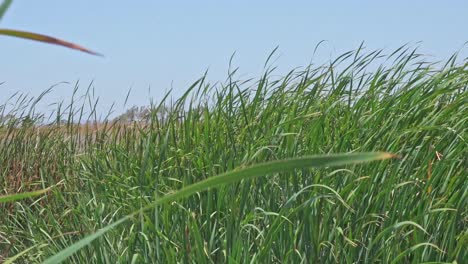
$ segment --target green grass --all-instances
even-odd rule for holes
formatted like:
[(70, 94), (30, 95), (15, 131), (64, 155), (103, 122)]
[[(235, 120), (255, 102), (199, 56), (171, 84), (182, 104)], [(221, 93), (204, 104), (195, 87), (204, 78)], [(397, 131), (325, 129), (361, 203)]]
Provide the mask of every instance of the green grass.
[[(164, 100), (151, 107), (170, 109), (165, 115), (152, 115), (147, 123), (126, 124), (111, 122), (76, 125), (97, 115), (89, 90), (80, 98), (76, 93), (68, 105), (60, 104), (56, 112), (56, 120), (67, 120), (66, 124), (42, 127), (29, 123), (5, 123), (0, 129), (0, 197), (19, 193), (47, 191), (43, 195), (0, 204), (0, 261), (16, 256), (18, 263), (42, 262), (92, 234), (103, 235), (69, 256), (69, 263), (190, 263), (279, 263), (335, 263), (377, 263), (466, 262), (468, 241), (467, 180), (467, 62), (458, 63), (455, 56), (444, 63), (427, 62), (417, 51), (403, 47), (388, 56), (380, 51), (366, 53), (361, 49), (344, 54), (328, 65), (307, 67), (278, 78), (270, 67), (257, 80), (236, 80), (236, 70), (232, 70), (225, 82), (211, 86), (204, 75), (177, 101)], [(333, 167), (309, 168), (311, 163), (289, 167), (281, 160), (336, 153), (357, 153), (383, 151), (398, 154), (399, 159)], [(44, 96), (31, 100), (19, 95), (0, 107), (5, 116), (8, 104), (8, 113), (29, 118), (35, 113), (34, 106)], [(239, 181), (214, 176), (239, 175), (253, 168), (262, 168), (250, 176), (268, 175)], [(174, 199), (180, 189), (187, 190), (185, 199)], [(218, 180), (218, 189), (199, 185)]]

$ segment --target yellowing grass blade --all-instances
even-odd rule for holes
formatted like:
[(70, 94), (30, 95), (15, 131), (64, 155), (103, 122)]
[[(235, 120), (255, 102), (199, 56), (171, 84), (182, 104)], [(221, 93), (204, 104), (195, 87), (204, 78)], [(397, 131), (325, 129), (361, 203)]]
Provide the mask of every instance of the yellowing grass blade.
[(37, 190), (39, 191), (28, 192), (18, 193), (10, 195), (0, 196), (0, 203), (9, 202), (23, 199), (41, 195), (49, 191), (51, 189), (49, 188), (45, 188), (47, 189)]
[(81, 51), (90, 54), (98, 56), (103, 56), (103, 55), (83, 47), (76, 44), (59, 39), (52, 37), (40, 34), (29, 32), (16, 30), (6, 29), (0, 29), (0, 35), (4, 35), (14, 37), (32, 40), (46, 43), (51, 44), (67, 47), (72, 49)]
[(173, 193), (165, 195), (142, 208), (97, 231), (93, 234), (89, 235), (59, 252), (42, 263), (47, 264), (51, 264), (60, 263), (76, 252), (115, 227), (131, 219), (138, 214), (153, 208), (154, 206), (182, 199), (201, 191), (237, 182), (241, 180), (250, 179), (264, 175), (290, 171), (296, 169), (313, 167), (317, 168), (322, 167), (340, 166), (387, 159), (395, 157), (393, 154), (380, 152), (374, 153), (358, 153), (329, 155), (311, 156), (274, 161), (254, 165), (250, 167), (238, 169), (215, 176), (187, 186)]

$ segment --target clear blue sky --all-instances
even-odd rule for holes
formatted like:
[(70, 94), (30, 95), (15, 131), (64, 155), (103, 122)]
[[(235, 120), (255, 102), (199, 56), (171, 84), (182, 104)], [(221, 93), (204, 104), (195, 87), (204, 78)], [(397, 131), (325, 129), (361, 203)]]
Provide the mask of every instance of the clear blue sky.
[[(468, 39), (468, 1), (393, 0), (389, 1), (204, 1), (122, 1), (89, 0), (71, 1), (58, 0), (24, 1), (16, 0), (0, 24), (1, 28), (12, 28), (44, 33), (78, 43), (104, 54), (106, 58), (100, 58), (63, 48), (0, 36), (0, 82), (7, 82), (0, 86), (0, 103), (4, 103), (9, 96), (18, 91), (37, 95), (52, 85), (63, 81), (73, 83), (80, 80), (84, 89), (93, 79), (96, 93), (101, 99), (101, 109), (106, 109), (115, 101), (117, 108), (122, 107), (126, 93), (132, 87), (129, 105), (147, 105), (149, 96), (157, 100), (173, 84), (175, 97), (181, 94), (188, 85), (199, 77), (209, 68), (209, 79), (213, 81), (225, 80), (230, 55), (236, 50), (234, 65), (239, 66), (242, 76), (257, 77), (270, 51), (279, 45), (278, 58), (275, 63), (279, 68), (280, 73), (298, 66), (305, 66), (310, 62), (316, 44), (322, 40), (327, 40), (315, 57), (316, 62), (325, 62), (335, 55), (357, 48), (363, 40), (369, 49), (385, 49), (389, 51), (408, 42), (415, 43), (422, 40), (420, 51), (434, 56), (436, 60), (445, 58), (461, 48)], [(46, 98), (47, 104), (68, 98), (73, 88), (72, 84), (55, 87), (53, 94)], [(466, 46), (460, 54), (465, 57), (468, 52)]]

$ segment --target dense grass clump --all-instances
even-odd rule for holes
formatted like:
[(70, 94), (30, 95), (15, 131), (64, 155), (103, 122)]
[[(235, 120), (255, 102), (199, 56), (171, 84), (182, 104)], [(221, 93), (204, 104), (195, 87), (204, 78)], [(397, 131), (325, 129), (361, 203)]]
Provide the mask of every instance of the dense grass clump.
[(89, 234), (145, 206), (157, 198), (214, 175), (262, 162), (307, 155), (352, 152), (388, 151), (397, 154), (401, 159), (334, 168), (303, 169), (245, 181), (199, 193), (187, 199), (157, 206), (116, 227), (67, 259), (72, 263), (207, 263), (231, 262), (286, 263), (368, 263), (466, 262), (468, 241), (467, 178), (467, 95), (468, 73), (466, 60), (461, 64), (453, 57), (444, 64), (427, 63), (418, 52), (402, 48), (385, 57), (381, 51), (363, 53), (362, 49), (344, 54), (329, 64), (292, 71), (282, 78), (273, 77), (271, 67), (257, 80), (236, 80), (234, 69), (223, 84), (210, 85), (203, 76), (175, 103), (165, 99), (153, 105), (145, 119), (132, 122), (89, 122), (97, 113), (87, 110), (88, 98), (75, 97), (67, 108), (60, 105), (54, 123), (47, 126), (35, 124), (34, 107), (37, 101), (19, 97), (10, 113), (14, 118), (4, 121), (0, 129), (0, 195), (54, 187), (45, 195), (37, 198), (0, 204), (0, 261), (19, 254), (18, 261), (28, 263), (41, 262)]

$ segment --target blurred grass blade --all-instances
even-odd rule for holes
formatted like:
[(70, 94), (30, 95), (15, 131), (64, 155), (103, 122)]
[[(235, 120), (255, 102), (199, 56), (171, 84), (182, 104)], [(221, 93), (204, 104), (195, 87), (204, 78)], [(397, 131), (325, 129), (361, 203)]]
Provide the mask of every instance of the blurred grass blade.
[(14, 201), (32, 197), (41, 195), (45, 193), (51, 189), (49, 188), (45, 189), (39, 190), (38, 191), (28, 192), (19, 193), (10, 195), (0, 196), (0, 203), (2, 203)]
[(4, 0), (0, 6), (0, 20), (1, 20), (5, 13), (8, 9), (12, 2), (12, 0), (5, 0), (5, 2)]
[(61, 262), (108, 231), (120, 224), (130, 219), (134, 216), (140, 213), (153, 208), (157, 205), (170, 202), (184, 198), (201, 191), (239, 181), (244, 179), (248, 179), (268, 174), (284, 172), (304, 168), (313, 167), (317, 168), (320, 167), (337, 166), (387, 159), (395, 156), (390, 153), (376, 152), (374, 153), (357, 153), (328, 155), (312, 156), (290, 159), (268, 162), (255, 165), (246, 168), (238, 169), (206, 179), (197, 183), (187, 186), (173, 193), (164, 196), (156, 200), (139, 210), (132, 213), (86, 237), (61, 251), (44, 262), (45, 263), (57, 263)]
[(73, 43), (68, 42), (63, 40), (48, 36), (40, 34), (30, 32), (22, 31), (7, 29), (0, 29), (0, 35), (4, 35), (14, 37), (32, 40), (46, 43), (51, 44), (62, 46), (72, 49), (81, 51), (90, 54), (98, 56), (103, 56), (103, 55)]

